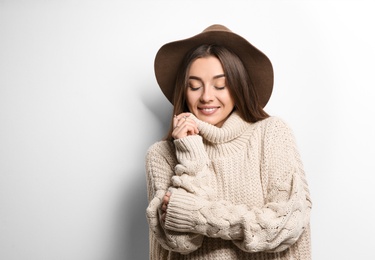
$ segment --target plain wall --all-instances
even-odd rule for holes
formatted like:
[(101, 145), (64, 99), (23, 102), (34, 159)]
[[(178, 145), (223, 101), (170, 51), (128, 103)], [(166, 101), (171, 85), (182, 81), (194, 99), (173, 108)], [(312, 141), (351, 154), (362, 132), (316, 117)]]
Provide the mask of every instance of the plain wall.
[(375, 259), (374, 245), (375, 217), (373, 208), (375, 195), (374, 144), (374, 71), (375, 49), (373, 3), (364, 1), (122, 1), (105, 0), (101, 1), (34, 1), (0, 0), (0, 259), (9, 260), (93, 260), (148, 259), (148, 230), (145, 214), (147, 204), (144, 159), (147, 148), (166, 133), (172, 108), (159, 89), (154, 77), (153, 63), (156, 52), (164, 43), (193, 36), (211, 24), (220, 23), (243, 36), (268, 55), (274, 65), (275, 77), (274, 93), (265, 111), (284, 119), (294, 131), (305, 167), (313, 201), (313, 208), (311, 220), (313, 260)]

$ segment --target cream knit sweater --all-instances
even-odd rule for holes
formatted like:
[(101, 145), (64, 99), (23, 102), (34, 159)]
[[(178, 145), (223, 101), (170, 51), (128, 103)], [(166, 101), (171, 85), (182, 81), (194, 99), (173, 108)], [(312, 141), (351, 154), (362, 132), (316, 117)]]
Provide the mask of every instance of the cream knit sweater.
[[(271, 117), (256, 123), (246, 123), (236, 113), (232, 113), (221, 129), (192, 117), (198, 124), (199, 134), (175, 140), (174, 142), (162, 141), (156, 143), (149, 148), (146, 158), (146, 164), (149, 205), (147, 209), (147, 217), (150, 229), (150, 260), (168, 259), (260, 259), (264, 260), (273, 259), (311, 259), (309, 219), (311, 207), (311, 202), (303, 168), (291, 131), (283, 121), (275, 117)], [(169, 203), (165, 222), (161, 222), (159, 218), (162, 199), (168, 189), (172, 192)]]

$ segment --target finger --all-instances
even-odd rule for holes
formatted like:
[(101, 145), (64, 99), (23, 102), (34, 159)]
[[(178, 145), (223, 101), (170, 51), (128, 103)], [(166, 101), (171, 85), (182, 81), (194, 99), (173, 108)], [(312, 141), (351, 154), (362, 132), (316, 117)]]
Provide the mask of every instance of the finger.
[(193, 113), (187, 112), (183, 112), (185, 113), (181, 113), (177, 115), (174, 115), (173, 120), (173, 128), (175, 128), (180, 125), (180, 123), (187, 120), (192, 114)]
[(192, 125), (188, 123), (185, 123), (175, 128), (172, 133), (172, 137), (175, 139), (177, 139), (185, 137), (188, 135), (194, 134), (196, 130), (195, 126)]
[(173, 128), (176, 128), (178, 124), (178, 119), (177, 115), (174, 115), (173, 120)]
[(166, 194), (163, 198), (163, 202), (161, 203), (165, 204), (168, 204), (169, 200), (169, 196), (166, 196)]
[(187, 117), (184, 117), (184, 121), (189, 122), (189, 124), (193, 125), (194, 127), (194, 133), (198, 133), (199, 131), (198, 126), (196, 122), (196, 121), (191, 118)]
[(189, 126), (193, 128), (195, 130), (193, 131), (198, 130), (197, 125), (193, 120), (186, 118), (187, 119), (182, 119), (178, 120), (178, 122), (174, 129), (175, 133), (177, 133), (181, 131), (185, 126)]
[(176, 128), (181, 124), (180, 121), (186, 121), (186, 120), (190, 115), (190, 113), (182, 113), (178, 115), (174, 115), (173, 120), (173, 128)]
[(178, 115), (180, 116), (175, 116), (174, 119), (174, 128), (178, 128), (176, 127), (183, 125), (181, 124), (185, 122), (187, 117), (185, 116)]
[(198, 127), (195, 125), (194, 125), (193, 129), (188, 132), (188, 135), (195, 135), (199, 133)]
[(186, 117), (188, 117), (192, 114), (189, 112), (184, 112), (177, 115), (178, 120), (179, 119)]

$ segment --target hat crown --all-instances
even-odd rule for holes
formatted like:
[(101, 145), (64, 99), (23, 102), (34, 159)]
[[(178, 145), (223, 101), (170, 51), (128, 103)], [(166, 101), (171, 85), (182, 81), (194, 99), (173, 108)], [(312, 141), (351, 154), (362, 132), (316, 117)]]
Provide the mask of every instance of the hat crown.
[(212, 25), (208, 27), (204, 30), (203, 29), (203, 33), (207, 32), (216, 31), (220, 31), (231, 32), (228, 28), (222, 25), (218, 24), (213, 24), (215, 25)]

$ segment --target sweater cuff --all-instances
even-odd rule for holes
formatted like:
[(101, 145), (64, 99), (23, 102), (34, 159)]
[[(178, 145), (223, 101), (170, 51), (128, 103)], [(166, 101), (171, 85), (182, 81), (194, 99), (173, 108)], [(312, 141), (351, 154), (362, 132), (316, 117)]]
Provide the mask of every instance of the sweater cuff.
[(176, 189), (172, 194), (169, 201), (166, 217), (165, 224), (165, 229), (173, 230), (179, 232), (194, 232), (197, 226), (205, 225), (208, 222), (200, 212), (200, 210), (208, 204), (209, 202), (193, 194), (189, 193), (182, 189)]
[(206, 151), (204, 147), (202, 137), (199, 135), (192, 135), (183, 138), (177, 139), (174, 140), (174, 144), (176, 149), (176, 153), (177, 159), (181, 162), (188, 160), (188, 161), (192, 161), (199, 160), (199, 161), (208, 163), (209, 159)]

